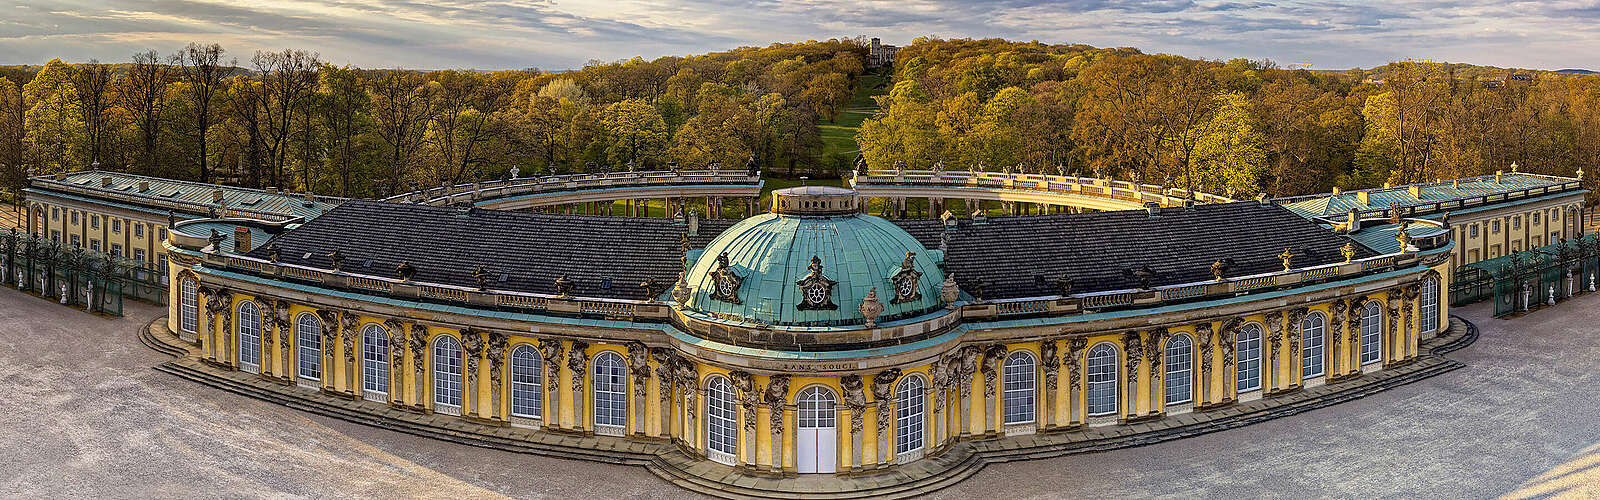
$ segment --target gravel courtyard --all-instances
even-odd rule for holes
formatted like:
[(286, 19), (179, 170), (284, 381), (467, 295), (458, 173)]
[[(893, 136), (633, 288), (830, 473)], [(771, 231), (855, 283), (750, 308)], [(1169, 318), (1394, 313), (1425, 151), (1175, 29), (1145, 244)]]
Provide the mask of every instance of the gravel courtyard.
[[(522, 455), (432, 440), (311, 415), (189, 382), (149, 369), (169, 359), (139, 344), (136, 330), (163, 310), (129, 303), (126, 319), (101, 319), (7, 289), (0, 289), (0, 380), (10, 392), (0, 403), (7, 425), (0, 427), (0, 498), (96, 498), (427, 497), (431, 498), (568, 497), (684, 498), (694, 496), (638, 468)], [(1482, 305), (1456, 310), (1483, 330), (1478, 343), (1449, 355), (1468, 367), (1350, 403), (1225, 432), (1130, 449), (992, 466), (939, 496), (948, 498), (1121, 497), (1415, 497), (1448, 498), (1600, 496), (1600, 396), (1590, 389), (1600, 382), (1600, 347), (1584, 325), (1600, 323), (1600, 295), (1592, 295), (1513, 321), (1492, 320)]]

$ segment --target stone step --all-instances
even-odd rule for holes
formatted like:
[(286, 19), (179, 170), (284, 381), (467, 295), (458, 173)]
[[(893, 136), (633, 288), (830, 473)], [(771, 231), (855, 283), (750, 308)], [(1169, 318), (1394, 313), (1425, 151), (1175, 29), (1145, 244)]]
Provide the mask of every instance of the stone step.
[(376, 415), (369, 412), (286, 395), (263, 389), (176, 362), (169, 362), (156, 367), (157, 370), (205, 385), (271, 402), (299, 410), (361, 424), (390, 429), (411, 434), (464, 444), (513, 452), (625, 465), (647, 465), (657, 453), (636, 453), (625, 451), (607, 451), (504, 438), (478, 433), (461, 432), (442, 427)]
[(140, 329), (138, 336), (140, 343), (153, 350), (177, 358), (182, 358), (188, 354), (188, 349), (169, 344), (154, 333), (150, 327)]
[[(970, 451), (968, 443), (958, 443), (954, 449), (930, 461), (953, 460), (943, 470), (912, 481), (884, 484), (873, 476), (837, 477), (837, 488), (824, 491), (809, 489), (799, 489), (792, 479), (756, 478), (752, 487), (708, 479), (685, 470), (664, 455), (646, 466), (653, 473), (678, 486), (712, 496), (737, 499), (754, 498), (802, 499), (809, 498), (861, 499), (870, 498), (895, 499), (916, 497), (932, 493), (964, 480), (982, 469), (986, 464)], [(905, 470), (886, 472), (882, 477), (905, 476)], [(931, 466), (928, 461), (911, 466)]]

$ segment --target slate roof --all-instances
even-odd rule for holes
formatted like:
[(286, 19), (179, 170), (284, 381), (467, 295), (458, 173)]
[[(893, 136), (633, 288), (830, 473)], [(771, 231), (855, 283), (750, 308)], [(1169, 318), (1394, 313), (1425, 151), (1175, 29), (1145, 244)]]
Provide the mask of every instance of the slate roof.
[[(1353, 208), (1363, 211), (1377, 209), (1389, 209), (1394, 202), (1406, 206), (1474, 198), (1486, 195), (1519, 191), (1525, 189), (1571, 182), (1577, 179), (1522, 173), (1503, 173), (1498, 181), (1492, 175), (1443, 182), (1418, 184), (1418, 194), (1412, 195), (1409, 186), (1353, 191), (1279, 199), (1284, 206), (1306, 217), (1341, 215)], [(1365, 203), (1361, 202), (1359, 193), (1366, 192), (1370, 200)]]
[[(397, 265), (404, 260), (416, 267), (415, 281), (475, 287), (478, 281), (471, 275), (481, 264), (490, 272), (489, 289), (555, 294), (554, 281), (564, 274), (575, 283), (574, 296), (645, 300), (646, 294), (639, 284), (651, 276), (670, 287), (680, 273), (680, 239), (687, 226), (672, 219), (587, 216), (489, 210), (459, 211), (453, 208), (357, 200), (352, 200), (269, 241), (280, 249), (280, 262), (327, 269), (333, 266), (327, 255), (337, 249), (343, 256), (341, 271), (394, 278)], [(690, 236), (691, 245), (699, 249), (737, 220), (701, 220), (697, 236)], [(248, 253), (251, 257), (266, 258), (265, 243)]]
[[(1298, 255), (1292, 262), (1299, 267), (1343, 261), (1340, 250), (1350, 240), (1281, 206), (1248, 201), (1224, 204), (1201, 204), (1189, 209), (1179, 207), (1165, 208), (1156, 217), (1143, 210), (991, 218), (987, 223), (979, 224), (962, 218), (949, 238), (945, 268), (967, 292), (975, 292), (975, 284), (984, 284), (983, 299), (1000, 299), (1059, 294), (1055, 282), (1065, 274), (1074, 281), (1073, 293), (1138, 288), (1138, 280), (1127, 273), (1147, 265), (1154, 271), (1153, 286), (1210, 280), (1213, 261), (1232, 258), (1233, 264), (1224, 275), (1241, 276), (1282, 270), (1278, 256), (1288, 246)], [(939, 220), (899, 220), (898, 224), (930, 248), (938, 248), (945, 225)], [(1378, 254), (1358, 245), (1357, 259)]]
[[(293, 217), (317, 217), (345, 200), (340, 198), (317, 196), (316, 201), (307, 203), (303, 195), (205, 183), (184, 181), (107, 171), (92, 170), (65, 174), (61, 181), (51, 176), (31, 178), (32, 189), (50, 191), (58, 183), (107, 194), (109, 198), (120, 199), (133, 204), (157, 207), (164, 213), (169, 206), (158, 202), (176, 203), (181, 209), (177, 212), (205, 216), (208, 207), (215, 206), (213, 191), (221, 189), (226, 207)], [(148, 191), (139, 191), (139, 182), (148, 183)], [(108, 177), (113, 181), (106, 187), (102, 179)]]

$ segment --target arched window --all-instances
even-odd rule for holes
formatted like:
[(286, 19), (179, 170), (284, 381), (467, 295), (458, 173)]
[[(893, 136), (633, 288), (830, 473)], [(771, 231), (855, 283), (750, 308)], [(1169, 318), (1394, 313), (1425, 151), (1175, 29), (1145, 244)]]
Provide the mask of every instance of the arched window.
[(1361, 339), (1360, 352), (1361, 364), (1365, 365), (1381, 361), (1382, 345), (1382, 334), (1383, 308), (1379, 301), (1375, 300), (1366, 303), (1363, 309), (1361, 319)]
[(1172, 405), (1186, 403), (1192, 400), (1192, 392), (1193, 355), (1192, 342), (1189, 336), (1181, 334), (1173, 337), (1166, 343), (1164, 365), (1166, 370), (1165, 377), (1165, 404)]
[(186, 333), (197, 333), (198, 311), (198, 302), (197, 281), (192, 278), (185, 277), (181, 280), (179, 297), (180, 329)]
[(534, 347), (524, 344), (514, 349), (511, 359), (511, 409), (513, 416), (529, 418), (542, 418), (542, 358)]
[(321, 340), (322, 330), (320, 320), (313, 314), (308, 312), (298, 315), (296, 323), (297, 351), (297, 373), (300, 378), (315, 380), (321, 380)]
[(1439, 311), (1440, 283), (1438, 279), (1430, 277), (1424, 280), (1420, 291), (1419, 322), (1420, 332), (1431, 333), (1439, 329)]
[(614, 352), (604, 351), (595, 357), (593, 372), (594, 425), (611, 427), (615, 430), (625, 426), (627, 409), (626, 392), (626, 366), (621, 357)]
[(1028, 351), (1018, 351), (1008, 356), (1005, 361), (1003, 375), (1004, 424), (1019, 424), (1035, 421), (1035, 409), (1036, 365), (1034, 357)]
[(896, 454), (905, 454), (924, 448), (924, 382), (921, 376), (916, 374), (905, 377), (899, 384), (895, 394), (896, 428)]
[(461, 344), (455, 337), (448, 335), (440, 335), (434, 340), (432, 352), (433, 364), (434, 412), (459, 415), (463, 396), (463, 353)]
[(1117, 387), (1118, 367), (1118, 353), (1116, 348), (1108, 343), (1100, 343), (1090, 350), (1086, 360), (1087, 382), (1087, 407), (1090, 416), (1108, 415), (1116, 413), (1118, 406), (1118, 391)]
[(714, 460), (728, 464), (736, 460), (738, 434), (734, 392), (731, 382), (725, 377), (719, 375), (708, 378), (706, 386), (706, 416), (708, 456)]
[(369, 324), (362, 330), (362, 374), (364, 398), (376, 400), (386, 400), (389, 376), (389, 354), (388, 339), (383, 327), (375, 324)]
[(258, 307), (251, 301), (243, 301), (239, 304), (237, 325), (238, 349), (239, 363), (245, 371), (258, 372), (260, 368), (261, 319)]
[(821, 386), (811, 386), (801, 392), (797, 401), (798, 415), (798, 426), (803, 429), (820, 428), (833, 428), (836, 424), (836, 400), (831, 390)]
[(1261, 385), (1261, 327), (1257, 324), (1249, 324), (1239, 330), (1237, 341), (1236, 391), (1240, 393), (1259, 389)]
[(1326, 316), (1319, 312), (1313, 312), (1302, 319), (1301, 332), (1302, 377), (1306, 379), (1322, 376), (1324, 372), (1324, 345), (1326, 330)]

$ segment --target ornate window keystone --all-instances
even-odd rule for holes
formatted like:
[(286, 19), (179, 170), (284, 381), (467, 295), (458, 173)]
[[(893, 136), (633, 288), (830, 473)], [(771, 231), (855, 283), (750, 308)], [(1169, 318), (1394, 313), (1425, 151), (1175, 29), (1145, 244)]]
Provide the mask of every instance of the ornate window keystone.
[(809, 273), (796, 283), (803, 291), (802, 301), (796, 307), (801, 310), (835, 310), (839, 307), (832, 300), (832, 291), (837, 282), (826, 278), (822, 273), (823, 267), (819, 257), (813, 256), (808, 267)]
[(895, 298), (890, 301), (891, 304), (899, 304), (919, 300), (922, 296), (919, 289), (920, 279), (923, 273), (914, 269), (916, 252), (907, 252), (899, 270), (890, 278), (894, 286)]
[(737, 304), (743, 304), (737, 295), (744, 278), (738, 275), (731, 269), (727, 253), (723, 252), (717, 256), (717, 268), (710, 273), (714, 283), (713, 291), (710, 295), (711, 299)]

